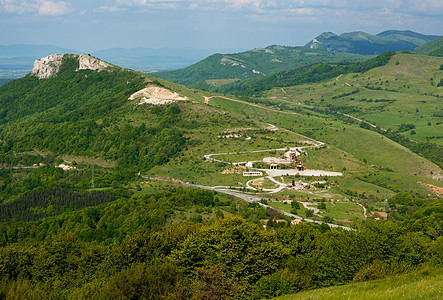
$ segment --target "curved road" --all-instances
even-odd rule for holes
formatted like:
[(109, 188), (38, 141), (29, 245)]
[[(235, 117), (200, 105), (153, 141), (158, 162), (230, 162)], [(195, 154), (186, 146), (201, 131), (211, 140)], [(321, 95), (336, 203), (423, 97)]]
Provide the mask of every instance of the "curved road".
[[(277, 209), (269, 206), (259, 201), (266, 198), (257, 197), (257, 196), (243, 194), (241, 193), (223, 189), (206, 186), (182, 182), (171, 181), (171, 180), (155, 178), (147, 176), (141, 176), (143, 178), (151, 180), (164, 181), (176, 183), (188, 186), (195, 187), (208, 190), (220, 192), (240, 198), (248, 202), (254, 203), (258, 203), (260, 205), (264, 207), (273, 209), (278, 211), (283, 214), (292, 218), (300, 219), (309, 222), (318, 224), (326, 223), (310, 219), (303, 218), (299, 216)], [(328, 223), (325, 224), (330, 225), (328, 226), (335, 228), (339, 228), (350, 231), (356, 231), (354, 229), (344, 226)]]

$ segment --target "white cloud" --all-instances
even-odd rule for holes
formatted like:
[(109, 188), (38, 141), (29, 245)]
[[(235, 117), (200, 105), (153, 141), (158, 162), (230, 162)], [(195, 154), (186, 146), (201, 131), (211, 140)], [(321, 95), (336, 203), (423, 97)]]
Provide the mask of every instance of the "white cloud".
[(28, 13), (34, 10), (35, 6), (29, 2), (12, 0), (0, 0), (0, 11), (12, 14), (23, 14)]
[(164, 13), (178, 12), (184, 15), (188, 12), (207, 14), (226, 14), (257, 21), (274, 23), (279, 21), (284, 22), (294, 22), (317, 23), (335, 19), (337, 23), (345, 21), (350, 24), (378, 27), (382, 24), (386, 26), (398, 26), (404, 20), (404, 26), (408, 25), (406, 21), (420, 18), (433, 17), (443, 15), (443, 0), (351, 0), (114, 0), (113, 5), (97, 7), (94, 11), (106, 13), (113, 13), (125, 10), (129, 12), (140, 13), (165, 12)]
[(120, 7), (114, 6), (102, 6), (95, 9), (93, 10), (97, 12), (114, 13), (119, 12), (127, 10), (128, 9)]
[(44, 1), (37, 1), (37, 4), (38, 14), (44, 16), (54, 16), (67, 14), (70, 10), (70, 4), (63, 1), (58, 2), (46, 1), (42, 0)]
[(62, 1), (55, 2), (43, 0), (29, 1), (5, 0), (0, 0), (0, 11), (12, 14), (25, 14), (32, 13), (37, 14), (43, 16), (55, 16), (62, 15), (66, 14), (70, 12), (70, 4), (66, 2)]

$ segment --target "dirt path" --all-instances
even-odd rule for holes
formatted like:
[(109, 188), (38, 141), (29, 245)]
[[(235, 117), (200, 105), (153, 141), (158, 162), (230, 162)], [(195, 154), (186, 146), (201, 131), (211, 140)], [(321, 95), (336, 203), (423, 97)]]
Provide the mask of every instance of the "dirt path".
[(365, 207), (361, 204), (359, 203), (355, 203), (357, 204), (363, 208), (363, 210), (364, 218), (367, 219), (367, 211)]
[[(369, 122), (353, 116), (349, 115), (350, 114), (340, 113), (345, 116), (353, 119), (360, 122), (364, 122), (368, 124), (370, 126), (374, 128), (377, 128), (377, 126)], [(386, 129), (380, 127), (381, 130), (386, 132)]]
[(204, 103), (209, 104), (210, 100), (213, 98), (219, 98), (227, 100), (244, 104), (259, 108), (269, 111), (286, 114), (295, 115), (300, 115), (300, 113), (291, 112), (275, 110), (270, 108), (265, 107), (255, 104), (240, 100), (238, 100), (222, 96), (214, 96), (206, 97), (205, 95), (205, 98)]
[(318, 208), (310, 206), (308, 205), (316, 205), (310, 202), (301, 202), (304, 207), (309, 210), (311, 210), (315, 213), (314, 214), (318, 215), (320, 212)]

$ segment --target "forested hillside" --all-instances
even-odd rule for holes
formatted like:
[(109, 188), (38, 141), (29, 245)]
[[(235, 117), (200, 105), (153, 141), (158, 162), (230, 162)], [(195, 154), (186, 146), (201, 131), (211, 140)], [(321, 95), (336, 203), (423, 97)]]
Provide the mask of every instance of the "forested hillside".
[(420, 46), (415, 49), (415, 52), (422, 54), (433, 56), (443, 57), (443, 37), (440, 37)]
[[(307, 67), (297, 86), (265, 89), (240, 99), (220, 96), (114, 66), (99, 68), (93, 64), (82, 70), (78, 55), (65, 55), (60, 62), (60, 69), (47, 78), (38, 79), (34, 73), (0, 86), (0, 278), (0, 299), (260, 299), (317, 288), (382, 278), (417, 270), (441, 273), (443, 213), (441, 197), (441, 169), (427, 158), (421, 157), (397, 143), (412, 127), (406, 124), (394, 132), (343, 117), (332, 106), (322, 106), (322, 102), (361, 96), (349, 84), (381, 67), (386, 73), (410, 70), (407, 57), (387, 53), (370, 61), (351, 64), (316, 64), (325, 74), (320, 83), (305, 80), (314, 76), (313, 66)], [(296, 148), (308, 171), (320, 169), (315, 176), (281, 174), (273, 179), (244, 176), (243, 170), (257, 170), (241, 165), (250, 162), (263, 166), (262, 157), (283, 156), (289, 148)], [(439, 104), (433, 91), (419, 109), (423, 114)], [(430, 65), (425, 73), (439, 74), (434, 61), (420, 56), (416, 65)], [(307, 103), (291, 102), (302, 86), (305, 90), (296, 99)], [(365, 105), (395, 103), (370, 101), (366, 95)], [(364, 79), (369, 90), (376, 83)], [(429, 93), (440, 87), (429, 83)], [(408, 90), (401, 81), (396, 88)], [(137, 91), (145, 96), (131, 98)], [(282, 82), (291, 83), (289, 79), (281, 76)], [(206, 189), (188, 186), (195, 183)], [(408, 77), (414, 90), (416, 83)], [(91, 63), (96, 58), (85, 56)], [(369, 76), (378, 79), (377, 72)]]
[(318, 62), (364, 61), (370, 57), (345, 53), (334, 53), (322, 50), (308, 49), (304, 47), (291, 47), (274, 45), (264, 48), (257, 48), (246, 52), (230, 54), (214, 54), (199, 62), (183, 69), (172, 71), (156, 73), (156, 76), (179, 83), (199, 88), (207, 88), (216, 87), (230, 82), (259, 77), (284, 70), (288, 70)]
[[(163, 227), (170, 215), (167, 211), (196, 198), (194, 205), (212, 208), (214, 198), (212, 194), (178, 191), (167, 194), (154, 195), (69, 214), (69, 219), (45, 220), (39, 223), (28, 223), (14, 229), (1, 226), (3, 245), (0, 252), (0, 272), (3, 279), (0, 291), (3, 297), (29, 299), (36, 297), (61, 299), (182, 298), (206, 299), (211, 298), (260, 299), (303, 290), (342, 284), (352, 281), (364, 281), (383, 278), (426, 266), (437, 271), (443, 262), (441, 236), (442, 221), (441, 207), (433, 206), (430, 202), (422, 203), (411, 218), (402, 222), (368, 222), (358, 227), (357, 231), (331, 230), (327, 227), (300, 225), (277, 229), (275, 233), (263, 231), (255, 224), (238, 217), (229, 217), (209, 223), (189, 223)], [(109, 247), (104, 247), (103, 242), (123, 238), (120, 242), (115, 242)], [(14, 242), (28, 239), (26, 244)], [(131, 222), (136, 214), (138, 222)]]
[(298, 85), (306, 83), (314, 83), (324, 81), (338, 76), (342, 74), (355, 73), (361, 73), (386, 64), (394, 53), (395, 52), (387, 52), (365, 62), (347, 63), (316, 63), (292, 70), (279, 72), (262, 77), (243, 81), (238, 83), (229, 84), (217, 89), (217, 91), (234, 94), (249, 95), (258, 93), (276, 87), (285, 87)]
[(11, 82), (2, 88), (0, 96), (0, 125), (0, 141), (3, 151), (2, 155), (7, 157), (14, 153), (39, 150), (49, 152), (53, 156), (67, 154), (85, 156), (98, 156), (103, 159), (115, 161), (120, 174), (134, 173), (138, 168), (149, 169), (154, 165), (163, 163), (172, 155), (176, 155), (182, 148), (185, 141), (180, 131), (170, 127), (178, 118), (181, 109), (173, 105), (157, 112), (157, 123), (140, 123), (135, 126), (130, 126), (124, 117), (129, 103), (128, 98), (131, 94), (143, 88), (149, 79), (137, 73), (117, 68), (110, 72), (106, 71), (98, 72), (87, 70), (74, 71), (79, 66), (75, 57), (65, 56), (63, 65), (58, 76), (47, 79), (38, 79), (31, 74), (22, 79)]

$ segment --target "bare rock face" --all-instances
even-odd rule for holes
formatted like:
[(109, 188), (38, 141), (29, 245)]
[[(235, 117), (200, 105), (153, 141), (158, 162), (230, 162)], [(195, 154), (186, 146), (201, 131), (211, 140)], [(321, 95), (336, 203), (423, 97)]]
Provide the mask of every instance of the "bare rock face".
[[(35, 61), (33, 69), (30, 75), (34, 75), (40, 79), (45, 79), (50, 78), (55, 76), (59, 73), (63, 60), (64, 54), (53, 54)], [(77, 55), (72, 55), (77, 58), (79, 65), (78, 69), (75, 71), (88, 69), (95, 71), (101, 71), (106, 69), (113, 66), (112, 65), (94, 57), (84, 54)]]
[(131, 95), (128, 99), (129, 100), (139, 99), (138, 105), (147, 103), (148, 104), (159, 105), (166, 104), (178, 101), (189, 100), (189, 97), (182, 96), (175, 92), (170, 91), (162, 87), (154, 85), (148, 85), (147, 87)]
[(64, 54), (53, 54), (35, 61), (34, 64), (33, 70), (32, 70), (31, 74), (34, 75), (40, 79), (44, 79), (52, 77), (57, 75), (59, 71), (62, 64)]
[(80, 54), (78, 58), (79, 64), (79, 68), (77, 69), (82, 70), (87, 69), (97, 71), (101, 71), (109, 67), (112, 67), (112, 65), (108, 63), (94, 57), (84, 54)]

